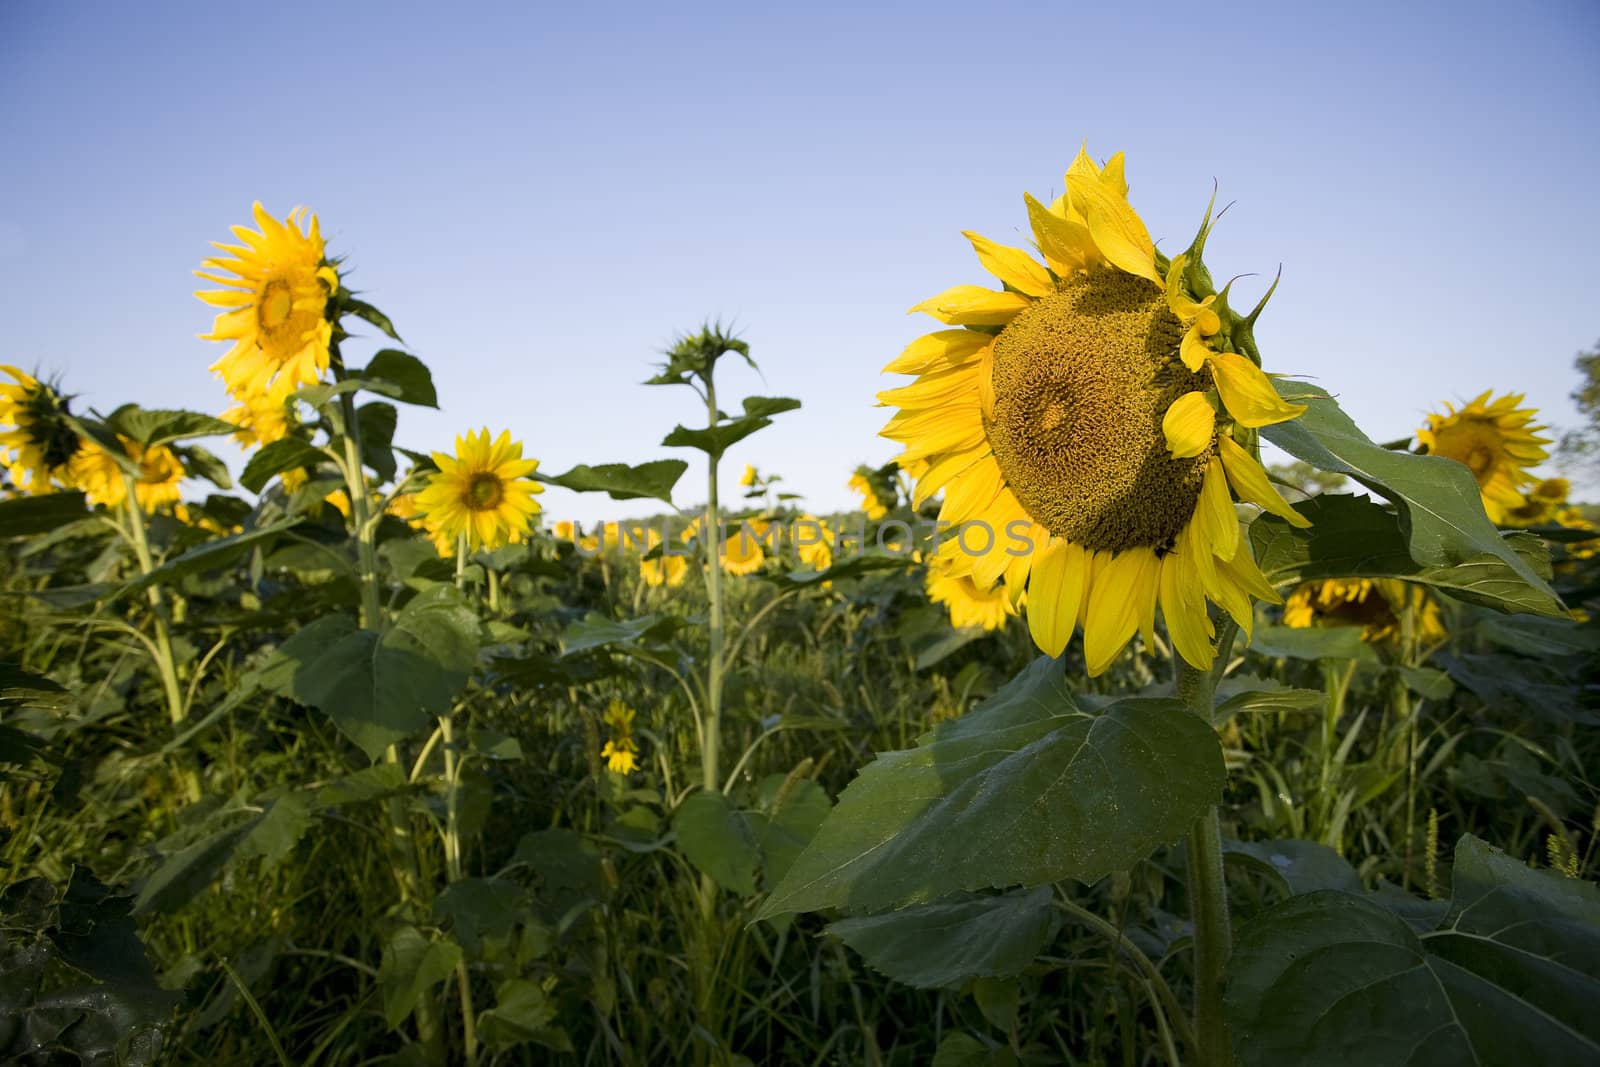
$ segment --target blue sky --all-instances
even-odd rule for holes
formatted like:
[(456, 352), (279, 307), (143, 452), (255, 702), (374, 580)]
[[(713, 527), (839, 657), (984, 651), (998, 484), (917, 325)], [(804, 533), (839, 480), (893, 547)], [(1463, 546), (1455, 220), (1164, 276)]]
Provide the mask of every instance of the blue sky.
[[(806, 406), (730, 454), (729, 486), (745, 460), (777, 472), (818, 511), (849, 506), (848, 471), (892, 456), (873, 393), (896, 383), (878, 370), (933, 321), (904, 309), (953, 284), (987, 282), (960, 230), (1023, 244), (1023, 190), (1051, 195), (1081, 141), (1099, 158), (1124, 149), (1133, 202), (1165, 250), (1186, 246), (1216, 180), (1230, 209), (1206, 249), (1213, 270), (1252, 300), (1282, 263), (1285, 278), (1257, 332), (1269, 369), (1315, 377), (1379, 440), (1406, 435), (1432, 406), (1490, 389), (1525, 391), (1551, 423), (1574, 423), (1572, 356), (1600, 336), (1591, 262), (1599, 237), (1600, 6), (1552, 2), (1522, 13), (1503, 5), (1139, 5), (1018, 4), (506, 6), (303, 5), (64, 4), (11, 0), (0, 11), (0, 361), (61, 373), (67, 388), (103, 410), (126, 401), (220, 412), (227, 400), (207, 369), (224, 347), (197, 339), (211, 321), (190, 272), (258, 198), (280, 216), (298, 203), (317, 211), (332, 249), (433, 370), (444, 410), (404, 413), (401, 443), (438, 449), (470, 426), (508, 427), (554, 472), (579, 462), (652, 460), (671, 425), (701, 417), (691, 393), (639, 385), (673, 334), (714, 316), (738, 325), (765, 374), (730, 373), (723, 390), (798, 396)], [(639, 507), (552, 491), (544, 499), (554, 517), (619, 517)], [(680, 504), (704, 494), (686, 477)]]

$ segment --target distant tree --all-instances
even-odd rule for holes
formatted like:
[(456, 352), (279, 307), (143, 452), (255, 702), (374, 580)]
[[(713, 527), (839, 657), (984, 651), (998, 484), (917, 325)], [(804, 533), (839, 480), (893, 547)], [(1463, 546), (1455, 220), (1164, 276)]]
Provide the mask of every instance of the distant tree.
[(1584, 426), (1563, 433), (1558, 446), (1558, 461), (1566, 469), (1585, 469), (1600, 475), (1600, 340), (1591, 349), (1577, 353), (1574, 365), (1580, 376), (1580, 384), (1570, 395), (1586, 421)]

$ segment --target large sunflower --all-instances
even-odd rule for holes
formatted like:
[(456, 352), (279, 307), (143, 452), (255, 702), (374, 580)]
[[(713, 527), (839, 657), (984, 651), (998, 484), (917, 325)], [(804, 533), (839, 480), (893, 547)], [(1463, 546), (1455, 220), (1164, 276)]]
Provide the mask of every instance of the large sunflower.
[(0, 369), (13, 379), (13, 383), (0, 385), (0, 426), (10, 429), (0, 429), (0, 465), (6, 468), (13, 484), (19, 491), (36, 494), (52, 492), (58, 482), (70, 486), (70, 463), (79, 448), (79, 437), (63, 419), (69, 412), (67, 400), (55, 389), (14, 366), (0, 365)]
[(1509, 512), (1525, 504), (1523, 488), (1535, 482), (1530, 469), (1549, 457), (1543, 446), (1551, 442), (1537, 433), (1546, 427), (1532, 424), (1537, 409), (1520, 407), (1524, 394), (1508, 394), (1492, 401), (1492, 390), (1481, 394), (1459, 409), (1446, 402), (1446, 414), (1429, 413), (1427, 425), (1417, 430), (1417, 438), (1429, 454), (1445, 456), (1465, 464), (1474, 474), (1489, 518), (1499, 524), (1507, 521)]
[(1206, 600), (1220, 603), (1248, 632), (1252, 619), (1251, 597), (1279, 600), (1251, 559), (1229, 491), (1301, 527), (1308, 523), (1278, 495), (1255, 457), (1255, 428), (1294, 418), (1305, 408), (1284, 402), (1258, 365), (1251, 327), (1261, 307), (1242, 317), (1232, 312), (1199, 259), (1211, 221), (1209, 212), (1188, 251), (1167, 261), (1127, 201), (1121, 153), (1100, 167), (1081, 151), (1066, 174), (1067, 192), (1050, 207), (1024, 197), (1043, 265), (1027, 252), (968, 233), (981, 263), (1005, 285), (1001, 291), (961, 284), (915, 307), (952, 327), (917, 339), (885, 371), (919, 375), (915, 383), (879, 394), (880, 402), (900, 408), (882, 434), (902, 444), (901, 467), (928, 464), (917, 480), (912, 507), (943, 490), (942, 522), (981, 525), (967, 538), (947, 540), (940, 549), (951, 576), (970, 576), (982, 590), (1003, 579), (1013, 603), (1026, 591), (1029, 627), (1040, 649), (1057, 656), (1081, 624), (1089, 673), (1103, 673), (1137, 630), (1151, 640), (1158, 603), (1177, 652), (1198, 668), (1215, 658)]
[(465, 533), (469, 549), (491, 549), (527, 535), (531, 518), (542, 510), (532, 496), (543, 491), (543, 486), (525, 477), (537, 468), (538, 460), (522, 459), (522, 443), (514, 441), (505, 430), (491, 444), (488, 428), (456, 438), (456, 456), (437, 452), (431, 453), (440, 470), (416, 496), (416, 508), (423, 516), (427, 530), (453, 541)]
[(212, 333), (202, 339), (235, 342), (231, 350), (211, 368), (237, 399), (268, 393), (281, 402), (298, 387), (319, 381), (328, 368), (332, 326), (326, 315), (327, 303), (338, 288), (338, 277), (326, 254), (316, 215), (310, 216), (309, 229), (301, 230), (304, 208), (295, 208), (282, 224), (257, 203), (252, 206), (259, 233), (240, 226), (232, 227), (240, 245), (212, 244), (229, 256), (205, 259), (207, 270), (195, 271), (199, 277), (229, 287), (223, 290), (196, 292), (198, 299), (225, 309), (217, 315)]
[[(166, 444), (147, 449), (132, 440), (119, 438), (127, 456), (138, 464), (140, 473), (134, 482), (135, 498), (140, 508), (147, 514), (179, 503), (181, 499), (181, 483), (187, 474), (178, 455)], [(86, 441), (71, 461), (72, 482), (84, 491), (89, 504), (115, 508), (121, 506), (127, 497), (123, 468), (101, 445)]]

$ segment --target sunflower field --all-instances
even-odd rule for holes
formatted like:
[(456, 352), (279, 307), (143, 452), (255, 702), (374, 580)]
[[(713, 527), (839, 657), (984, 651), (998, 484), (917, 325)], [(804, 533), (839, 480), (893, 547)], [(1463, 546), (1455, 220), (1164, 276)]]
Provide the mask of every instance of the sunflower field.
[[(196, 324), (216, 346), (217, 412), (84, 407), (48, 368), (0, 367), (0, 1062), (30, 1064), (1202, 1065), (1600, 1064), (1600, 627), (1600, 531), (1549, 463), (1555, 439), (1521, 395), (1490, 391), (1434, 410), (1422, 427), (1360, 429), (1335, 397), (1358, 382), (1308, 383), (1256, 344), (1277, 283), (1247, 306), (1205, 259), (1216, 206), (1196, 203), (1187, 247), (1164, 254), (1130, 202), (1123, 158), (1078, 153), (1053, 201), (1025, 196), (1017, 246), (966, 233), (988, 284), (958, 284), (914, 307), (937, 325), (888, 362), (881, 402), (894, 460), (838, 473), (861, 500), (853, 513), (813, 514), (764, 461), (762, 430), (809, 414), (784, 395), (730, 395), (724, 370), (760, 354), (736, 331), (712, 322), (676, 336), (645, 384), (694, 394), (704, 418), (660, 428), (662, 453), (541, 470), (538, 432), (465, 424), (453, 441), (417, 440), (403, 416), (441, 403), (429, 366), (326, 242), (316, 215), (254, 207), (201, 263)], [(635, 520), (584, 525), (542, 507), (547, 485), (631, 503)], [(240, 470), (207, 449), (228, 438), (248, 451)]]

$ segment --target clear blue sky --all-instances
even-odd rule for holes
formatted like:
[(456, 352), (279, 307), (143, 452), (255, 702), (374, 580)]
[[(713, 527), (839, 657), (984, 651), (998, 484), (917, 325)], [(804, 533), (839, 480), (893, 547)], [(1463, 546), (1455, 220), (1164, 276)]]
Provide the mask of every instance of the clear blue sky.
[[(190, 272), (258, 197), (278, 215), (301, 203), (319, 213), (331, 247), (434, 371), (444, 411), (403, 414), (402, 444), (438, 449), (468, 426), (510, 427), (550, 471), (579, 462), (646, 461), (675, 421), (698, 418), (692, 393), (638, 385), (671, 335), (715, 315), (742, 328), (766, 377), (730, 374), (727, 389), (799, 396), (806, 406), (731, 453), (729, 485), (745, 460), (778, 472), (819, 511), (847, 506), (849, 469), (892, 456), (873, 393), (892, 384), (878, 370), (933, 321), (904, 309), (956, 282), (986, 282), (960, 230), (1022, 244), (1023, 190), (1051, 194), (1083, 139), (1097, 158), (1125, 149), (1134, 203), (1165, 250), (1187, 244), (1216, 179), (1231, 209), (1207, 249), (1214, 274), (1258, 273), (1238, 288), (1252, 300), (1281, 262), (1285, 279), (1258, 331), (1269, 369), (1315, 376), (1380, 440), (1406, 435), (1431, 406), (1490, 388), (1521, 390), (1556, 423), (1573, 423), (1571, 357), (1600, 336), (1593, 263), (1600, 237), (1600, 8), (1590, 0), (1517, 9), (1510, 4), (1154, 5), (502, 5), (90, 4), (5, 0), (0, 26), (0, 360), (62, 373), (68, 388), (104, 410), (126, 401), (220, 412), (226, 397), (206, 370), (224, 348), (195, 338), (211, 323)], [(639, 508), (553, 491), (544, 500), (555, 517), (615, 517)], [(686, 478), (680, 504), (704, 495)]]

